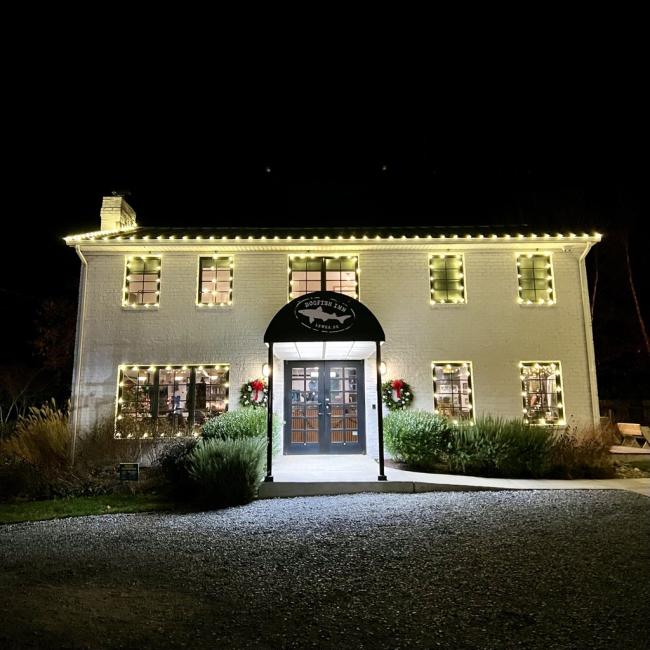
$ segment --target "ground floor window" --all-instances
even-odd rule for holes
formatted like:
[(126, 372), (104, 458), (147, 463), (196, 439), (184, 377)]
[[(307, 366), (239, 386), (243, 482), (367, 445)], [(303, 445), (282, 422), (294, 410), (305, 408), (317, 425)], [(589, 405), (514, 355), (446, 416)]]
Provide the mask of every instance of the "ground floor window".
[(564, 425), (564, 410), (562, 396), (561, 369), (559, 361), (552, 362), (546, 361), (520, 362), (524, 421), (541, 425), (553, 424)]
[(223, 413), (228, 407), (229, 383), (229, 365), (176, 365), (140, 367), (136, 366), (120, 366), (119, 379), (116, 430), (116, 437), (177, 437), (197, 435), (206, 419)]
[(473, 418), (472, 384), (472, 369), (471, 362), (433, 362), (434, 412), (453, 420), (465, 420)]

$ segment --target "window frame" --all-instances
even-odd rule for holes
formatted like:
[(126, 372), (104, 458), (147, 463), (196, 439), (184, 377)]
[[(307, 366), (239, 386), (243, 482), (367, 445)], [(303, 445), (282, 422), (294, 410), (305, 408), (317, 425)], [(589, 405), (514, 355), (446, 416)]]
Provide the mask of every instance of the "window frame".
[[(208, 308), (223, 308), (232, 306), (233, 302), (234, 270), (234, 256), (230, 255), (223, 255), (215, 254), (213, 255), (199, 255), (197, 263), (198, 264), (196, 298), (196, 306), (203, 309)], [(208, 259), (217, 261), (222, 260), (228, 260), (230, 273), (229, 284), (229, 294), (228, 301), (224, 303), (217, 302), (207, 303), (201, 302), (203, 280), (202, 279), (202, 273), (201, 260)]]
[[(474, 422), (476, 410), (474, 395), (473, 365), (471, 361), (464, 360), (460, 361), (443, 361), (440, 360), (431, 362), (432, 381), (434, 406), (434, 414), (440, 415), (439, 401), (440, 397), (437, 386), (438, 381), (436, 377), (436, 368), (441, 367), (445, 368), (450, 367), (467, 368), (468, 372), (467, 387), (465, 395), (469, 400), (469, 415), (466, 417), (459, 417), (455, 414), (451, 417), (442, 415), (442, 417), (448, 417), (452, 422), (465, 421), (470, 423)], [(462, 392), (458, 393), (462, 396)]]
[[(467, 304), (467, 292), (465, 272), (465, 257), (464, 253), (430, 253), (428, 258), (430, 293), (430, 305), (450, 305)], [(434, 284), (436, 280), (440, 280), (440, 278), (434, 278), (435, 271), (433, 263), (433, 259), (445, 259), (447, 258), (460, 259), (460, 275), (459, 279), (461, 284), (462, 299), (452, 300), (448, 299), (441, 300), (434, 298), (435, 294)], [(453, 281), (445, 277), (444, 280), (447, 286), (446, 292), (448, 297), (449, 293), (448, 284)], [(448, 270), (445, 266), (446, 276)]]
[[(519, 367), (521, 384), (522, 408), (524, 421), (532, 426), (566, 426), (564, 398), (564, 383), (563, 383), (561, 362), (558, 360), (529, 360), (519, 362)], [(527, 384), (529, 379), (524, 372), (524, 368), (530, 367), (535, 368), (535, 366), (541, 367), (548, 366), (555, 374), (555, 392), (554, 392), (556, 403), (554, 407), (558, 412), (558, 416), (556, 421), (548, 422), (545, 418), (541, 418), (537, 421), (530, 417), (530, 413), (528, 405), (530, 401), (530, 395), (534, 393), (528, 393)], [(544, 393), (546, 396), (551, 395), (551, 393)]]
[[(125, 257), (122, 297), (122, 307), (128, 310), (135, 310), (158, 309), (160, 304), (162, 265), (162, 256), (158, 254), (148, 254), (144, 255), (129, 255)], [(146, 265), (146, 260), (156, 259), (158, 263), (155, 294), (156, 298), (156, 303), (129, 303), (129, 295), (134, 292), (130, 292), (130, 279), (129, 264), (134, 260), (142, 260)], [(153, 293), (143, 291), (140, 293)], [(145, 275), (144, 270), (141, 275)]]
[(360, 291), (359, 276), (360, 272), (359, 265), (359, 254), (341, 255), (315, 255), (293, 254), (288, 256), (288, 302), (300, 296), (305, 295), (310, 292), (301, 292), (297, 293), (292, 290), (294, 280), (293, 259), (304, 260), (320, 260), (320, 287), (319, 291), (326, 291), (327, 281), (327, 270), (326, 268), (327, 260), (354, 259), (355, 288), (355, 292), (354, 296), (349, 296), (346, 293), (342, 294), (360, 301)]
[[(154, 364), (150, 365), (122, 364), (118, 366), (114, 424), (114, 437), (118, 439), (149, 438), (185, 438), (196, 437), (200, 434), (196, 428), (197, 420), (197, 409), (196, 405), (197, 395), (197, 371), (208, 372), (213, 369), (223, 374), (223, 382), (213, 384), (225, 390), (225, 398), (209, 400), (224, 403), (224, 409), (216, 413), (218, 415), (229, 410), (230, 396), (230, 364)], [(170, 385), (160, 383), (160, 371), (189, 372), (185, 397), (185, 409), (187, 415), (181, 427), (172, 417), (170, 426), (159, 426), (161, 419), (160, 400), (161, 394), (160, 387)], [(132, 418), (132, 422), (140, 423), (134, 426), (137, 437), (132, 432), (123, 437), (120, 431), (119, 421), (130, 419), (128, 414), (124, 414), (124, 404), (133, 404), (134, 400), (125, 400), (126, 388), (125, 371), (151, 374), (151, 383), (145, 384), (150, 395), (148, 400), (135, 400), (136, 404), (147, 404), (147, 411), (143, 411), (143, 417)]]
[[(518, 304), (526, 306), (551, 306), (557, 304), (557, 297), (553, 267), (553, 255), (549, 252), (537, 252), (522, 252), (516, 253), (516, 264), (518, 295), (517, 300)], [(548, 296), (544, 299), (533, 300), (524, 297), (523, 292), (529, 290), (522, 287), (523, 274), (521, 272), (522, 268), (520, 259), (523, 257), (530, 259), (538, 257), (545, 258), (544, 262), (546, 287), (543, 291)], [(533, 277), (527, 280), (535, 282), (535, 267), (533, 262)], [(536, 297), (538, 291), (536, 287), (532, 287)]]

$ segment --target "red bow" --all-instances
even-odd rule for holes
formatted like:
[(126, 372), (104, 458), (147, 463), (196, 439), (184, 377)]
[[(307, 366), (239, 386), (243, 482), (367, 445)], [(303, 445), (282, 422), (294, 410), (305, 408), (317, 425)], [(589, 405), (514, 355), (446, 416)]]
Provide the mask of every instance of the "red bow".
[(391, 382), (391, 385), (392, 389), (396, 391), (396, 395), (398, 400), (401, 399), (401, 391), (405, 384), (406, 383), (402, 380), (400, 379), (396, 379)]
[(254, 401), (258, 401), (259, 391), (263, 390), (264, 388), (264, 384), (263, 380), (259, 379), (255, 379), (250, 382), (250, 386), (254, 391)]

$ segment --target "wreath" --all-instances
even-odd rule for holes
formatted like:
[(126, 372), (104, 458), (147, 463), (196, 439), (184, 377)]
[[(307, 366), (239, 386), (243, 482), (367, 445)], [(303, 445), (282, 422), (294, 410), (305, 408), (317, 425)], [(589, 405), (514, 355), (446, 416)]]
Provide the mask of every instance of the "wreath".
[(266, 382), (262, 379), (252, 379), (242, 385), (240, 393), (240, 405), (243, 407), (251, 407), (255, 408), (260, 407), (266, 407), (268, 402), (268, 387)]
[(401, 410), (409, 407), (414, 397), (413, 392), (409, 384), (402, 379), (394, 379), (382, 383), (382, 400), (389, 410)]

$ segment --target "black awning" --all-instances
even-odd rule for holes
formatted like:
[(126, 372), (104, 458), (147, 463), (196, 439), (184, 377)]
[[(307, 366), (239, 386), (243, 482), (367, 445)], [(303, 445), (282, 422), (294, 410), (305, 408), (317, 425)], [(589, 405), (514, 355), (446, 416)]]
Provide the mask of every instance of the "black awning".
[(378, 320), (370, 310), (357, 300), (340, 293), (323, 291), (303, 295), (293, 300), (279, 310), (269, 324), (264, 336), (266, 343), (300, 341), (385, 341), (385, 334)]

